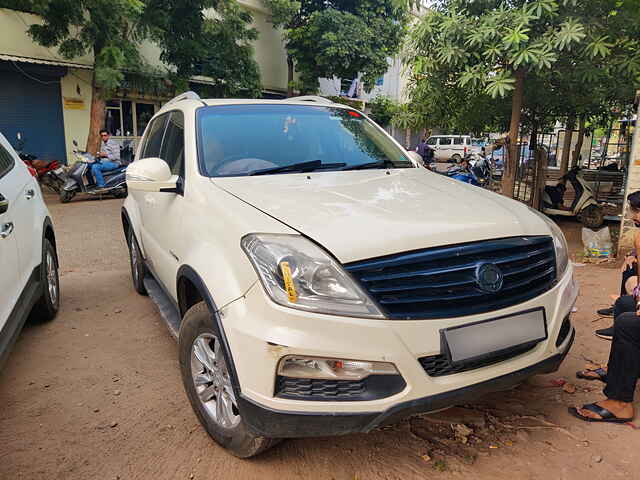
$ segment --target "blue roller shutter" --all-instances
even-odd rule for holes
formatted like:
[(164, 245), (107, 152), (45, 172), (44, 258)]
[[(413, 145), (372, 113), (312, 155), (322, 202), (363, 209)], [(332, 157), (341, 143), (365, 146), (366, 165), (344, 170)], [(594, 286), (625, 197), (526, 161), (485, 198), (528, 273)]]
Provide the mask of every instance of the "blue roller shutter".
[(12, 145), (16, 146), (16, 133), (21, 132), (25, 141), (24, 151), (36, 155), (39, 159), (66, 161), (66, 154), (61, 96), (60, 78), (65, 74), (65, 68), (39, 66), (35, 67), (25, 63), (0, 62), (0, 130)]

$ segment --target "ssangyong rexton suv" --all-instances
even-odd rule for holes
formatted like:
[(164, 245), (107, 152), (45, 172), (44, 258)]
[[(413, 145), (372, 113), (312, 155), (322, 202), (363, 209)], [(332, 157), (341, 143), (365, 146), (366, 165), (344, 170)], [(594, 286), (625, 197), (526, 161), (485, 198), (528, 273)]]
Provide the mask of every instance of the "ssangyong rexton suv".
[(150, 122), (127, 174), (129, 193), (121, 215), (129, 247), (134, 289), (151, 295), (179, 342), (179, 360), (186, 392), (201, 423), (214, 440), (241, 458), (256, 455), (282, 438), (365, 432), (403, 416), (442, 409), (488, 392), (509, 388), (534, 374), (555, 371), (567, 353), (575, 335), (568, 318), (578, 293), (563, 234), (552, 221), (515, 201), (426, 170), (391, 137), (359, 111), (312, 96), (283, 100), (202, 100), (190, 91), (167, 103)]

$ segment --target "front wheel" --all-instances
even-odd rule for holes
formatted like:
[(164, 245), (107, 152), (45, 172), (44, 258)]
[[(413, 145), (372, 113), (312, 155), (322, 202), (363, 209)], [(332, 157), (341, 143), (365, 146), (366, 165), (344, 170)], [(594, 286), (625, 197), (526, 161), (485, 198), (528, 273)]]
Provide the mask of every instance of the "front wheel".
[(591, 229), (595, 229), (601, 227), (604, 222), (604, 214), (603, 210), (601, 206), (592, 204), (588, 206), (583, 210), (582, 210), (578, 216), (578, 220), (586, 227)]
[(450, 162), (452, 163), (456, 163), (456, 164), (460, 162), (462, 158), (460, 155), (456, 154), (455, 154), (450, 158)]
[(256, 435), (249, 430), (238, 409), (229, 368), (229, 356), (217, 327), (205, 302), (200, 302), (187, 311), (181, 324), (179, 338), (179, 358), (183, 384), (193, 409), (200, 422), (213, 440), (239, 458), (248, 458), (259, 454), (277, 444), (278, 440)]
[(68, 203), (75, 196), (75, 192), (73, 191), (61, 190), (60, 192), (60, 196), (59, 196), (61, 203)]

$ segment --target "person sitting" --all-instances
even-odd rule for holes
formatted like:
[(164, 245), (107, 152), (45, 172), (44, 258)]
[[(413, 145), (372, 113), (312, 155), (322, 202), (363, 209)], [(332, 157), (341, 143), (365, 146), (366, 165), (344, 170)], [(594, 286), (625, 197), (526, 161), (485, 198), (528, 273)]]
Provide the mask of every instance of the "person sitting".
[(614, 333), (607, 367), (583, 370), (576, 373), (577, 378), (600, 381), (606, 384), (603, 392), (606, 399), (579, 407), (569, 407), (569, 413), (582, 421), (593, 422), (625, 423), (633, 420), (635, 413), (633, 406), (634, 393), (637, 380), (640, 375), (640, 322), (638, 318), (638, 312), (640, 306), (634, 297), (625, 296), (616, 301), (617, 314), (614, 321)]
[[(634, 238), (634, 248), (625, 258), (622, 268), (620, 296), (637, 294), (636, 290), (638, 289), (637, 252), (640, 245), (640, 233), (637, 233)], [(629, 215), (635, 226), (640, 228), (640, 190), (630, 194), (627, 198)], [(614, 330), (613, 326), (607, 328), (601, 329), (595, 331), (596, 336), (604, 339), (611, 340), (613, 335)], [(617, 316), (615, 306), (598, 310), (597, 313), (602, 316)]]
[(120, 148), (116, 141), (112, 139), (110, 133), (106, 130), (100, 130), (101, 141), (101, 148), (96, 156), (103, 160), (92, 163), (91, 169), (97, 188), (105, 188), (105, 182), (103, 172), (113, 170), (120, 167)]

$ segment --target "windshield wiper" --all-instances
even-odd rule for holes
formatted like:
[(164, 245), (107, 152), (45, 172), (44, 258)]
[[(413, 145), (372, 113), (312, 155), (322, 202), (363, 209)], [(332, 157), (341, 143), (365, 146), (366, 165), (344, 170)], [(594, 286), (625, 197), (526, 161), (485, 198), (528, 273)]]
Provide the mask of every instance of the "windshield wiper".
[(379, 168), (392, 167), (395, 165), (391, 161), (387, 160), (381, 160), (383, 161), (378, 161), (365, 163), (361, 164), (348, 166), (342, 169), (343, 171), (350, 170), (357, 170), (364, 169)]
[(249, 176), (260, 175), (264, 175), (291, 171), (308, 172), (314, 171), (319, 169), (344, 167), (346, 163), (330, 163), (324, 164), (320, 159), (311, 161), (296, 163), (288, 165), (256, 170), (248, 173)]

